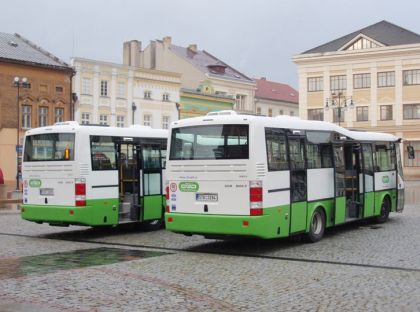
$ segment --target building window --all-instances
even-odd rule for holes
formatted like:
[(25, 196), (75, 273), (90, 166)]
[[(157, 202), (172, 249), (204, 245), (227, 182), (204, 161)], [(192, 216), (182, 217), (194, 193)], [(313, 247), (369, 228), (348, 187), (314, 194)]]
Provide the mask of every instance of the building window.
[(378, 75), (378, 87), (391, 87), (395, 86), (395, 72), (391, 71), (389, 72), (379, 72)]
[(354, 89), (369, 88), (370, 88), (371, 84), (371, 77), (370, 73), (364, 73), (362, 74), (355, 74), (353, 75)]
[(99, 124), (102, 125), (108, 125), (108, 115), (101, 114), (99, 117), (100, 117), (99, 120)]
[(46, 84), (40, 84), (39, 87), (39, 91), (42, 93), (47, 93), (48, 91), (48, 85)]
[(363, 37), (356, 41), (345, 50), (356, 50), (363, 49), (374, 48), (379, 47), (379, 45)]
[(32, 107), (28, 105), (23, 105), (22, 108), (22, 128), (25, 129), (30, 129), (32, 126)]
[(323, 90), (323, 77), (310, 77), (312, 78), (308, 78), (308, 92), (312, 92), (321, 91)]
[(91, 89), (91, 79), (87, 78), (83, 78), (82, 81), (82, 95), (90, 95), (92, 94)]
[(290, 111), (290, 116), (294, 116), (294, 114), (295, 116), (294, 111)]
[(346, 90), (346, 76), (344, 75), (339, 75), (337, 76), (331, 76), (330, 79), (330, 88), (333, 92), (334, 91)]
[(415, 85), (420, 84), (420, 70), (405, 70), (407, 71), (403, 71), (403, 84), (406, 85)]
[(321, 109), (308, 109), (308, 120), (318, 120), (323, 121), (324, 119), (324, 111), (321, 107)]
[(283, 115), (284, 113), (284, 112), (281, 108), (279, 111), (279, 115)]
[(403, 107), (403, 115), (404, 119), (420, 119), (420, 104), (404, 104)]
[[(404, 158), (404, 166), (407, 167), (420, 167), (420, 156), (419, 158), (420, 152), (420, 141), (405, 141), (404, 144), (404, 152), (403, 150)], [(408, 146), (412, 146), (414, 149), (415, 159), (409, 159), (408, 156), (407, 148)]]
[(341, 108), (334, 108), (333, 111), (333, 122), (344, 122), (344, 110)]
[(273, 116), (272, 111), (272, 110), (270, 107), (268, 110), (268, 117), (272, 117)]
[(144, 91), (144, 99), (151, 99), (151, 91)]
[(169, 94), (168, 93), (164, 93), (162, 96), (162, 101), (167, 101), (165, 102), (169, 101)]
[(170, 117), (168, 116), (162, 116), (162, 129), (169, 129)]
[(392, 105), (381, 105), (380, 108), (380, 120), (392, 120), (393, 118), (392, 109)]
[(108, 96), (108, 86), (107, 88), (108, 81), (104, 80), (101, 81), (101, 86), (100, 95), (104, 97)]
[(82, 113), (81, 116), (81, 123), (86, 125), (89, 124), (90, 124), (90, 114), (88, 113)]
[(244, 110), (245, 106), (245, 103), (246, 95), (238, 94), (236, 96), (235, 105), (236, 109), (240, 110)]
[(39, 107), (38, 121), (38, 125), (39, 127), (43, 127), (48, 125), (48, 107)]
[(55, 122), (63, 122), (64, 120), (64, 108), (55, 108)]
[(146, 126), (150, 126), (151, 128), (152, 124), (151, 122), (152, 116), (149, 114), (144, 114), (143, 119), (143, 125)]
[(261, 107), (257, 107), (256, 112), (257, 115), (261, 115)]
[(64, 91), (64, 87), (62, 86), (57, 86), (56, 85), (55, 90), (57, 94), (62, 94)]
[(357, 121), (368, 121), (368, 113), (369, 107), (367, 106), (359, 106), (361, 107), (356, 107), (357, 117)]
[(124, 82), (120, 82), (118, 83), (117, 92), (117, 97), (123, 99), (126, 97), (126, 91), (125, 84)]
[(117, 118), (116, 126), (119, 127), (125, 127), (125, 117), (121, 115), (118, 115)]

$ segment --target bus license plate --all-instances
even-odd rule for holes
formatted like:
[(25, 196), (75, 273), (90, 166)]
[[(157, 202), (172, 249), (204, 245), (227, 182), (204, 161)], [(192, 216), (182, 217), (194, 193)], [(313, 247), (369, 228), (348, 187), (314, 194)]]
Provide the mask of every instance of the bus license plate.
[(41, 188), (40, 191), (40, 195), (43, 196), (54, 196), (54, 189), (52, 188)]
[(218, 200), (218, 194), (216, 193), (197, 193), (196, 196), (196, 201), (203, 202), (217, 202)]

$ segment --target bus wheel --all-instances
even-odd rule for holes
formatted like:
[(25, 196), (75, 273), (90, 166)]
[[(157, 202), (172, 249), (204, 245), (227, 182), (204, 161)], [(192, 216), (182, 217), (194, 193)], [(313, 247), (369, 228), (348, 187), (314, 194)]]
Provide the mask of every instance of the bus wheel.
[(320, 208), (316, 208), (314, 212), (311, 219), (310, 227), (309, 232), (305, 234), (304, 238), (306, 242), (313, 243), (314, 243), (322, 239), (325, 229), (325, 219), (326, 219), (324, 211)]
[(381, 208), (380, 214), (378, 217), (374, 218), (374, 222), (377, 223), (384, 223), (388, 220), (390, 212), (391, 206), (391, 205), (390, 201), (388, 197), (385, 197), (382, 203)]

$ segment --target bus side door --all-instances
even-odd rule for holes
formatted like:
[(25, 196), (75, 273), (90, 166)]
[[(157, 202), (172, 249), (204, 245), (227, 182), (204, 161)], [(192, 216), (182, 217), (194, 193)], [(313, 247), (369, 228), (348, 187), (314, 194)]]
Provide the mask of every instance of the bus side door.
[(162, 217), (163, 209), (163, 204), (162, 173), (161, 150), (161, 144), (152, 143), (141, 144), (142, 166), (141, 174), (143, 183), (142, 195), (143, 195), (143, 221), (150, 220), (159, 219)]
[(290, 214), (290, 233), (302, 232), (306, 230), (307, 212), (307, 179), (306, 172), (305, 149), (305, 136), (296, 136), (288, 135), (288, 143), (290, 166), (290, 199), (291, 203)]
[(363, 190), (363, 218), (371, 217), (374, 213), (375, 202), (374, 183), (374, 175), (373, 154), (372, 143), (361, 143), (363, 165), (362, 170), (362, 177), (361, 181), (362, 184), (360, 189)]
[(401, 154), (400, 147), (400, 143), (396, 142), (395, 145), (396, 160), (397, 180), (397, 211), (400, 212), (404, 209), (405, 199), (405, 184), (403, 178), (403, 172)]

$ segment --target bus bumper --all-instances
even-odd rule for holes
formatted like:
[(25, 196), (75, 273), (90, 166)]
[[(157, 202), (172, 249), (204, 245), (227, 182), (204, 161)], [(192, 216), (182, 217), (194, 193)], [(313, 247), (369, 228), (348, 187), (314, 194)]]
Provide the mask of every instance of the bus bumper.
[(21, 215), (22, 219), (39, 223), (48, 223), (52, 225), (84, 225), (88, 226), (97, 225), (109, 225), (109, 223), (105, 222), (98, 223), (93, 220), (92, 215), (92, 208), (89, 206), (78, 207), (72, 206), (52, 206), (23, 204), (21, 207)]
[(165, 222), (167, 230), (179, 233), (188, 234), (211, 235), (228, 235), (249, 236), (263, 238), (265, 239), (283, 237), (288, 235), (288, 228), (281, 228), (281, 224), (276, 219), (273, 214), (265, 214), (261, 216), (242, 216), (220, 215), (186, 214), (188, 213), (165, 213)]

